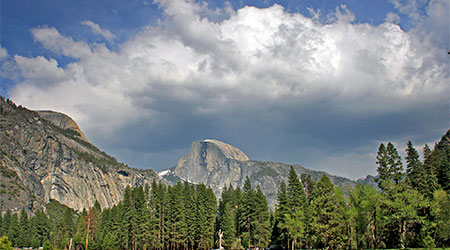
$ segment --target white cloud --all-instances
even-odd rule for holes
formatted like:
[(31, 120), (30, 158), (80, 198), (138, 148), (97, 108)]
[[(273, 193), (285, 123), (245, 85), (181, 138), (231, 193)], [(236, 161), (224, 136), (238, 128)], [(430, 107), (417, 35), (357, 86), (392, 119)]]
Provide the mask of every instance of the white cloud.
[(29, 58), (16, 55), (14, 58), (15, 62), (23, 77), (28, 81), (40, 87), (44, 87), (48, 85), (55, 84), (65, 80), (65, 73), (63, 69), (58, 67), (58, 62), (54, 59), (50, 59), (48, 60), (42, 56), (38, 56), (34, 58)]
[(113, 40), (117, 38), (115, 35), (108, 30), (106, 29), (102, 29), (98, 24), (93, 22), (89, 20), (86, 20), (80, 23), (87, 26), (91, 29), (91, 31), (94, 33), (103, 37), (107, 40), (111, 42)]
[[(33, 38), (46, 49), (58, 54), (77, 59), (64, 68), (58, 67), (57, 60), (40, 57), (28, 58), (21, 56), (15, 56), (17, 67), (21, 69), (24, 82), (11, 90), (10, 95), (16, 102), (34, 109), (52, 109), (65, 112), (74, 117), (89, 136), (104, 140), (120, 129), (132, 126), (143, 120), (147, 129), (171, 127), (186, 120), (203, 117), (222, 123), (228, 118), (243, 117), (257, 121), (269, 113), (289, 122), (291, 115), (314, 108), (327, 109), (343, 116), (351, 114), (373, 116), (440, 103), (448, 103), (448, 61), (444, 62), (436, 56), (439, 49), (431, 42), (426, 43), (420, 42), (418, 32), (406, 32), (393, 22), (395, 18), (377, 26), (364, 23), (353, 23), (354, 15), (344, 6), (338, 9), (327, 23), (319, 23), (316, 18), (309, 18), (297, 13), (288, 13), (279, 5), (262, 9), (248, 6), (236, 11), (217, 11), (222, 19), (211, 18), (213, 11), (207, 10), (205, 5), (190, 1), (174, 0), (159, 0), (166, 17), (159, 25), (146, 27), (141, 33), (120, 45), (118, 51), (111, 51), (103, 44), (89, 44), (84, 41), (75, 41), (70, 37), (61, 35), (55, 28), (41, 27), (32, 30)], [(84, 23), (93, 29), (95, 23)]]
[(72, 38), (63, 36), (54, 28), (43, 27), (41, 28), (35, 28), (31, 30), (32, 35), (35, 41), (40, 43), (44, 48), (58, 54), (61, 54), (75, 59), (79, 59), (84, 57), (88, 57), (92, 55), (90, 46), (84, 42), (75, 42)]
[(385, 22), (395, 23), (393, 24), (398, 24), (400, 20), (400, 16), (398, 14), (391, 12), (390, 12), (386, 15)]
[(6, 60), (8, 56), (8, 53), (6, 49), (2, 47), (0, 47), (0, 62)]
[(426, 4), (430, 2), (430, 0), (390, 0), (390, 1), (394, 6), (397, 9), (402, 13), (407, 15), (414, 19), (419, 19), (422, 17), (421, 10)]

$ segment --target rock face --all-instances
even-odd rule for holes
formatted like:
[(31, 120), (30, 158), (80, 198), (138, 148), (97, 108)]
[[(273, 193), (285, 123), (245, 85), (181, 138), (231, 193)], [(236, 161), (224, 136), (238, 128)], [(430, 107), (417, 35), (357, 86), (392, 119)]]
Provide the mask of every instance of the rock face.
[(180, 158), (173, 172), (177, 176), (183, 179), (193, 181), (191, 182), (210, 184), (214, 186), (218, 185), (217, 189), (221, 190), (224, 184), (236, 183), (241, 179), (240, 170), (241, 163), (249, 160), (247, 156), (240, 150), (228, 144), (215, 140), (194, 141), (188, 154)]
[[(259, 185), (268, 200), (269, 207), (273, 208), (276, 204), (277, 192), (282, 181), (287, 182), (287, 178), (290, 170), (291, 165), (281, 163), (269, 162), (264, 162), (251, 160), (239, 149), (228, 144), (215, 140), (205, 140), (193, 142), (188, 154), (180, 158), (176, 166), (169, 170), (162, 171), (160, 174), (163, 181), (169, 184), (173, 184), (180, 179), (194, 183), (203, 183), (211, 187), (219, 198), (224, 187), (231, 185), (235, 187), (243, 187), (246, 177), (249, 177), (254, 188)], [(319, 179), (323, 174), (327, 174), (333, 183), (342, 187), (349, 186), (353, 186), (357, 183), (345, 178), (331, 175), (324, 172), (310, 170), (298, 165), (292, 165), (299, 177), (303, 174), (308, 174), (314, 179)]]
[(135, 186), (149, 184), (158, 176), (154, 170), (137, 170), (118, 162), (112, 157), (101, 151), (89, 142), (77, 125), (71, 118), (63, 114), (49, 111), (31, 111), (21, 106), (17, 107), (12, 101), (0, 97), (0, 202), (1, 210), (26, 207), (30, 210), (35, 207), (41, 207), (52, 199), (80, 211), (85, 208), (93, 206), (96, 200), (100, 203), (101, 207), (111, 207), (122, 199), (123, 192), (127, 185)]
[(89, 142), (88, 140), (81, 130), (78, 125), (73, 119), (66, 115), (62, 113), (51, 111), (36, 111), (39, 115), (41, 117), (52, 123), (55, 126), (60, 128), (64, 130), (70, 130), (77, 133), (74, 134), (79, 138), (87, 142)]

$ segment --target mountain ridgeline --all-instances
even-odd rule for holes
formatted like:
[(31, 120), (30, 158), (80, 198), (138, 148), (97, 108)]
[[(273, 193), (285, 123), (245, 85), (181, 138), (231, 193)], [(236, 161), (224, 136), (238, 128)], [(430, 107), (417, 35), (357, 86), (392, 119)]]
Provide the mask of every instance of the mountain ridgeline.
[[(291, 165), (281, 163), (250, 160), (241, 150), (226, 143), (211, 139), (193, 142), (188, 154), (180, 158), (177, 164), (174, 168), (160, 172), (163, 182), (173, 185), (179, 180), (187, 181), (193, 183), (203, 183), (212, 188), (216, 196), (220, 196), (224, 188), (231, 186), (242, 188), (248, 176), (254, 188), (259, 186), (266, 197), (269, 207), (274, 208), (276, 201), (278, 187), (280, 186), (281, 182), (287, 182), (288, 174), (292, 166), (299, 176), (303, 175), (307, 175), (316, 181), (326, 174), (334, 184), (344, 188), (347, 187), (353, 187), (358, 182), (342, 177), (331, 175), (321, 171), (316, 171), (307, 169), (299, 165)], [(376, 185), (371, 176), (368, 176), (364, 181), (372, 185)]]
[(10, 100), (0, 97), (0, 202), (1, 210), (27, 208), (31, 211), (35, 208), (42, 208), (52, 199), (78, 211), (92, 207), (97, 200), (102, 207), (110, 207), (119, 202), (123, 197), (123, 192), (127, 186), (138, 186), (151, 183), (158, 176), (154, 170), (136, 170), (116, 161), (116, 159), (103, 152), (89, 142), (76, 123), (69, 117), (60, 113), (49, 111), (32, 111), (15, 104)]

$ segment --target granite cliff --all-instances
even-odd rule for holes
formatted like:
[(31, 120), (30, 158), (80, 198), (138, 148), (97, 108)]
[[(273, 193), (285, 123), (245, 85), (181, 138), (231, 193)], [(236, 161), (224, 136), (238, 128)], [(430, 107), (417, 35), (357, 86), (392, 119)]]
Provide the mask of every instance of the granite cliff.
[(93, 206), (96, 200), (100, 203), (101, 207), (110, 207), (121, 200), (125, 187), (129, 185), (133, 186), (149, 184), (155, 179), (159, 178), (155, 171), (133, 169), (117, 161), (91, 144), (75, 122), (69, 117), (60, 113), (49, 111), (32, 111), (20, 106), (16, 106), (12, 101), (0, 97), (0, 202), (1, 210), (14, 209), (25, 207), (30, 210), (36, 207), (41, 207), (53, 199), (78, 211)]
[(176, 166), (171, 169), (159, 172), (163, 182), (172, 184), (179, 180), (187, 181), (193, 183), (203, 183), (213, 188), (214, 193), (219, 197), (224, 187), (231, 185), (235, 187), (243, 187), (246, 177), (249, 177), (254, 188), (259, 185), (263, 193), (266, 195), (269, 207), (275, 207), (278, 188), (282, 181), (286, 182), (291, 166), (295, 169), (299, 177), (303, 174), (309, 175), (314, 179), (319, 179), (323, 174), (327, 174), (332, 182), (340, 187), (353, 186), (357, 183), (346, 178), (332, 175), (320, 171), (316, 171), (307, 169), (299, 165), (291, 165), (273, 162), (266, 162), (251, 160), (239, 149), (223, 142), (209, 139), (207, 140), (193, 142), (188, 154), (180, 158)]

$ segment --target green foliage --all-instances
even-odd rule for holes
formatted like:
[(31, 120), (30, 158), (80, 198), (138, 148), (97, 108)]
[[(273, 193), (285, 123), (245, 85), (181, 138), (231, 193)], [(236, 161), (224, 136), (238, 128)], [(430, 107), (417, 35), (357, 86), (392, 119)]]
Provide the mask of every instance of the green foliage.
[(53, 246), (48, 239), (44, 242), (43, 246), (43, 250), (54, 250), (54, 247)]
[(317, 182), (317, 196), (312, 202), (314, 209), (314, 216), (316, 217), (315, 230), (317, 237), (316, 245), (321, 248), (328, 246), (332, 248), (343, 248), (347, 240), (346, 223), (344, 215), (345, 213), (345, 207), (344, 198), (341, 190), (334, 186), (326, 175), (325, 175)]
[(278, 188), (277, 199), (278, 203), (275, 209), (275, 212), (273, 228), (272, 230), (271, 241), (278, 246), (283, 246), (288, 247), (288, 229), (286, 221), (286, 214), (288, 214), (290, 209), (289, 209), (287, 192), (287, 188), (286, 183), (282, 182), (279, 189)]
[(432, 208), (431, 212), (435, 219), (436, 230), (436, 234), (435, 241), (438, 246), (450, 246), (450, 200), (447, 192), (443, 190), (436, 190), (434, 193), (434, 199), (432, 203)]
[(0, 250), (13, 250), (12, 243), (13, 242), (9, 241), (7, 236), (2, 236), (0, 239)]
[[(419, 159), (419, 155), (413, 146), (411, 141), (409, 141), (406, 148), (407, 155), (406, 159), (407, 165), (407, 177), (409, 185), (422, 194), (428, 198), (432, 198), (433, 192), (439, 188), (438, 181), (434, 169), (430, 165), (430, 160), (429, 160), (424, 164), (421, 163)], [(425, 159), (429, 159), (429, 154), (432, 152), (427, 153), (423, 153), (428, 155)]]
[(439, 143), (437, 143), (434, 149), (425, 160), (425, 165), (427, 165), (427, 170), (432, 170), (436, 175), (438, 184), (448, 193), (450, 192), (450, 131), (449, 129), (441, 139)]

